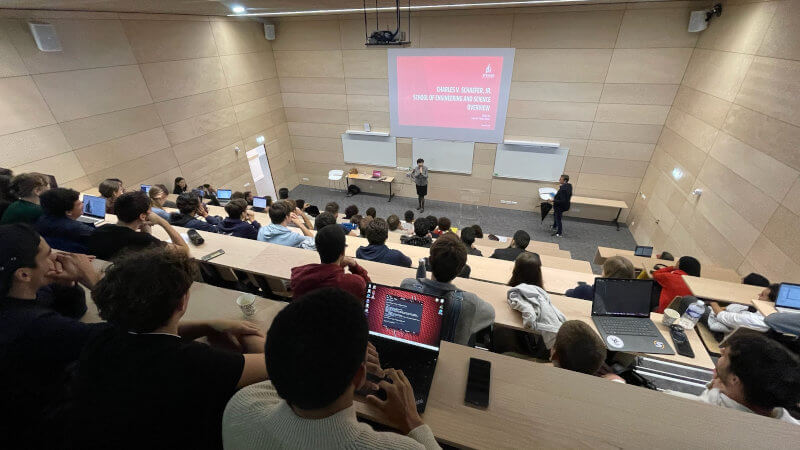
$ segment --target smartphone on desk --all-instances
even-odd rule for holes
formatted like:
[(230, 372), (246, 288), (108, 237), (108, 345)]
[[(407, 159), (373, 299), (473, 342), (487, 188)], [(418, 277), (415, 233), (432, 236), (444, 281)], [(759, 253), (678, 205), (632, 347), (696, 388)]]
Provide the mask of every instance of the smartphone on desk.
[(489, 401), (491, 364), (491, 362), (475, 358), (470, 358), (466, 391), (465, 396), (465, 403), (469, 405), (481, 408), (487, 408)]
[(201, 257), (201, 260), (205, 262), (209, 261), (215, 258), (224, 254), (226, 253), (223, 249), (219, 249), (217, 250)]

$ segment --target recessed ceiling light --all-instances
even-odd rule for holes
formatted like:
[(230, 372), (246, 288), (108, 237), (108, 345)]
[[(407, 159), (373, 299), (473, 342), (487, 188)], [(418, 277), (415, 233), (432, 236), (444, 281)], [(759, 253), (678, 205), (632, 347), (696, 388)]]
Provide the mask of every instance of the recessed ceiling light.
[(238, 14), (244, 13), (246, 10), (247, 9), (243, 6), (237, 5), (233, 5), (231, 9), (233, 13)]
[[(512, 0), (508, 1), (496, 1), (469, 3), (453, 3), (429, 5), (400, 6), (400, 10), (407, 11), (413, 11), (434, 10), (454, 8), (487, 8), (509, 6), (524, 6), (531, 5), (554, 4), (584, 3), (590, 0)], [(337, 9), (298, 10), (292, 11), (264, 12), (253, 12), (245, 14), (248, 16), (264, 16), (268, 17), (300, 15), (343, 14), (364, 12), (364, 8), (342, 8)], [(367, 8), (369, 12), (388, 11), (392, 12), (396, 10), (395, 6), (387, 7)]]

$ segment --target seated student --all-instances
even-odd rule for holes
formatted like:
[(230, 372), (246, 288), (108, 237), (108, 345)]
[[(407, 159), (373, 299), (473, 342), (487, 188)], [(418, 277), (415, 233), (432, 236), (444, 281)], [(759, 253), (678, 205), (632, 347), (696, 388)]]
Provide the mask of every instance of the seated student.
[(228, 215), (219, 226), (220, 233), (248, 239), (257, 239), (258, 233), (261, 226), (255, 219), (254, 213), (247, 209), (247, 202), (242, 198), (229, 201), (225, 206), (225, 210)]
[(220, 233), (219, 225), (224, 221), (221, 217), (210, 215), (198, 196), (193, 193), (185, 193), (178, 196), (177, 203), (178, 212), (171, 213), (169, 221), (171, 225), (177, 226), (215, 233)]
[(510, 243), (509, 247), (501, 249), (496, 249), (490, 257), (492, 258), (513, 261), (522, 253), (523, 253), (529, 244), (530, 240), (530, 235), (523, 230), (517, 230), (514, 234)]
[(677, 392), (666, 391), (671, 394), (749, 413), (757, 414), (800, 426), (800, 422), (789, 414), (786, 408), (796, 407), (800, 399), (800, 359), (781, 344), (757, 332), (750, 330), (740, 330), (730, 336), (720, 344), (721, 355), (716, 364), (715, 376), (699, 396)]
[(240, 191), (236, 191), (231, 194), (231, 198), (229, 199), (245, 199), (245, 193)]
[(208, 204), (214, 206), (221, 206), (221, 204), (216, 196), (216, 190), (213, 185), (208, 184), (204, 184), (196, 188), (203, 191), (203, 198), (209, 200)]
[(405, 233), (401, 226), (401, 222), (398, 216), (393, 214), (388, 216), (386, 220), (388, 227), (388, 232), (401, 233)]
[(146, 194), (141, 191), (133, 191), (124, 194), (117, 198), (114, 208), (117, 213), (117, 224), (107, 223), (96, 229), (88, 241), (88, 249), (89, 253), (105, 260), (110, 260), (122, 251), (136, 251), (155, 246), (163, 246), (166, 244), (151, 234), (149, 222), (157, 225), (164, 229), (172, 242), (171, 246), (179, 247), (188, 252), (188, 245), (174, 228), (166, 221), (150, 211), (149, 200)]
[(479, 225), (476, 224), (471, 227), (475, 230), (475, 235), (476, 239), (481, 239), (484, 237), (482, 229)]
[(315, 218), (314, 229), (318, 231), (328, 225), (338, 225), (336, 219), (334, 215), (328, 212), (322, 212)]
[(599, 335), (587, 324), (578, 320), (570, 320), (563, 323), (556, 334), (555, 343), (551, 349), (551, 359), (554, 366), (573, 371), (593, 375), (599, 370), (606, 358), (607, 349)]
[(122, 181), (116, 178), (110, 178), (102, 181), (98, 188), (99, 193), (106, 201), (106, 214), (115, 214), (114, 206), (115, 200), (125, 192)]
[(316, 217), (320, 214), (320, 210), (317, 206), (309, 204), (303, 199), (296, 200), (297, 206), (299, 208), (306, 213), (312, 217)]
[[(284, 201), (280, 201), (273, 204), (269, 209), (269, 215), (272, 223), (268, 225), (260, 227), (258, 232), (257, 239), (261, 241), (279, 245), (315, 250), (313, 233), (305, 226), (304, 221), (290, 210), (290, 205)], [(287, 226), (291, 221), (302, 231), (302, 235), (291, 230)]]
[(374, 207), (370, 207), (366, 210), (365, 215), (373, 218), (374, 220), (377, 216), (377, 213), (375, 208)]
[(355, 205), (348, 205), (350, 206), (346, 207), (344, 212), (345, 216), (344, 218), (348, 220), (352, 218), (355, 215), (359, 213), (359, 208)]
[[(753, 312), (749, 311), (748, 306), (736, 303), (732, 303), (723, 308), (716, 302), (710, 302), (711, 311), (708, 318), (708, 326), (711, 331), (722, 333), (729, 333), (739, 328), (747, 328), (762, 332), (766, 332), (770, 329), (764, 320), (764, 316), (758, 311)], [(775, 302), (781, 284), (776, 283), (769, 286), (762, 291), (759, 295), (758, 300), (763, 301)]]
[(664, 309), (669, 305), (676, 296), (681, 296), (692, 295), (692, 293), (682, 278), (683, 275), (689, 275), (699, 277), (701, 272), (701, 263), (696, 259), (689, 256), (684, 256), (679, 259), (676, 267), (664, 267), (660, 269), (652, 271), (652, 277), (662, 288), (657, 313), (663, 313)]
[(432, 237), (436, 237), (432, 235), (436, 229), (438, 225), (438, 221), (437, 217), (430, 215), (425, 218), (429, 227), (429, 233), (431, 233)]
[(401, 225), (406, 234), (410, 234), (414, 232), (414, 212), (411, 210), (407, 210), (404, 214), (404, 220)]
[(12, 203), (7, 207), (0, 220), (0, 224), (23, 223), (34, 224), (43, 213), (38, 197), (48, 189), (48, 179), (39, 173), (24, 173), (13, 177), (10, 186), (10, 190), (18, 199)]
[[(340, 223), (339, 225), (347, 235), (358, 236), (358, 225), (353, 223), (349, 222), (347, 223)], [(334, 202), (330, 202), (326, 204), (325, 211), (329, 213), (333, 216), (337, 222), (339, 218), (339, 207), (338, 203)], [(316, 229), (320, 229), (320, 227)]]
[(365, 216), (358, 221), (360, 237), (366, 237), (366, 230), (368, 226), (374, 219), (370, 216)]
[[(168, 198), (169, 197), (165, 195), (165, 196), (162, 203), (161, 208), (176, 208), (176, 203)], [(161, 189), (165, 194), (169, 192), (169, 191), (166, 185), (162, 184), (154, 184), (153, 187), (157, 187)]]
[(54, 188), (43, 193), (40, 197), (40, 202), (44, 213), (36, 223), (35, 228), (50, 246), (59, 250), (80, 253), (88, 253), (88, 240), (95, 230), (94, 226), (77, 221), (83, 210), (83, 203), (80, 198), (80, 194), (75, 190), (63, 188)]
[(458, 237), (454, 233), (449, 233), (436, 240), (430, 248), (430, 255), (429, 259), (432, 271), (432, 275), (430, 279), (425, 278), (424, 268), (420, 267), (417, 272), (417, 278), (404, 279), (401, 284), (401, 288), (439, 297), (454, 302), (459, 296), (462, 300), (461, 311), (455, 326), (453, 342), (466, 345), (475, 333), (489, 326), (494, 322), (495, 312), (493, 307), (473, 293), (461, 291), (451, 283), (461, 271), (466, 264), (467, 256), (467, 249)]
[(463, 243), (467, 246), (468, 252), (471, 255), (479, 256), (483, 256), (481, 251), (474, 247), (475, 237), (475, 233), (474, 228), (470, 227), (466, 227), (461, 230), (461, 239)]
[(770, 283), (768, 279), (762, 275), (757, 273), (750, 273), (742, 279), (742, 284), (749, 285), (765, 287), (765, 288), (770, 286)]
[(174, 185), (173, 192), (171, 193), (179, 195), (184, 193), (187, 191), (188, 187), (186, 180), (182, 177), (176, 177), (174, 181)]
[(164, 209), (168, 194), (165, 189), (158, 185), (152, 185), (147, 194), (150, 199), (151, 205), (151, 211), (167, 221), (170, 219), (170, 213)]
[(433, 237), (437, 238), (443, 234), (451, 231), (451, 222), (449, 218), (444, 217), (440, 217), (437, 222), (437, 227), (432, 232)]
[(386, 425), (400, 432), (376, 432), (368, 425), (357, 420), (354, 393), (365, 385), (367, 373), (374, 360), (368, 349), (368, 329), (361, 300), (337, 289), (320, 289), (292, 302), (277, 314), (268, 332), (266, 350), (266, 367), (271, 380), (252, 385), (237, 392), (225, 408), (222, 424), (223, 446), (229, 450), (280, 448), (313, 449), (331, 448), (352, 449), (439, 449), (430, 429), (417, 414), (412, 388), (402, 371), (381, 370), (391, 381), (382, 381), (379, 386), (386, 392), (386, 401), (370, 395), (366, 401), (390, 419)]
[[(364, 299), (366, 295), (366, 286), (370, 281), (367, 271), (363, 268), (352, 258), (345, 256), (346, 238), (342, 229), (335, 226), (326, 226), (318, 231), (315, 237), (316, 249), (320, 258), (319, 265), (314, 263), (292, 268), (290, 283), (293, 298), (298, 298), (310, 291), (323, 287), (336, 287), (346, 291), (360, 299)], [(344, 271), (345, 267), (349, 269), (349, 274)]]
[(11, 203), (17, 200), (16, 195), (12, 193), (10, 188), (13, 177), (13, 173), (10, 169), (0, 168), (0, 217), (1, 219), (5, 211)]
[(380, 218), (370, 221), (366, 228), (366, 237), (370, 245), (359, 247), (356, 252), (356, 258), (405, 267), (411, 267), (411, 259), (398, 250), (391, 249), (385, 245), (388, 235), (388, 223), (383, 219)]
[(432, 244), (432, 239), (430, 235), (429, 226), (426, 218), (419, 218), (414, 223), (414, 234), (401, 236), (401, 243), (411, 245), (429, 248)]
[[(305, 226), (309, 229), (313, 229), (314, 227), (313, 223), (309, 215), (305, 213), (302, 209), (298, 208), (295, 200), (287, 199), (282, 201), (286, 202), (289, 205), (290, 211), (294, 212), (294, 214), (301, 218), (304, 222)], [(294, 226), (291, 223), (290, 226)]]
[(78, 320), (87, 310), (83, 285), (90, 290), (101, 277), (93, 268), (91, 259), (84, 255), (52, 252), (50, 246), (27, 224), (0, 225), (0, 350), (0, 397), (4, 411), (0, 426), (3, 448), (58, 448), (61, 442), (46, 442), (47, 438), (58, 441), (52, 422), (45, 420), (52, 408), (63, 402), (65, 369), (77, 359), (85, 343), (92, 335), (101, 331), (107, 325), (82, 323)]
[[(634, 278), (634, 274), (635, 270), (633, 265), (627, 258), (620, 256), (613, 256), (606, 259), (602, 266), (602, 271), (601, 278), (619, 278), (630, 279)], [(574, 288), (566, 290), (565, 295), (569, 297), (578, 298), (591, 301), (594, 299), (594, 286), (588, 284), (582, 283)]]
[[(197, 274), (197, 265), (186, 253), (160, 248), (129, 255), (118, 260), (106, 270), (104, 278), (93, 289), (92, 296), (101, 317), (114, 326), (90, 340), (81, 354), (72, 386), (69, 407), (75, 425), (68, 439), (72, 448), (221, 448), (221, 415), (228, 401), (238, 389), (266, 379), (266, 370), (263, 350), (265, 333), (251, 322), (231, 320), (182, 321), (190, 302), (190, 289)], [(193, 340), (201, 337), (226, 343), (234, 347), (230, 351), (215, 348)], [(85, 427), (86, 433), (74, 433), (81, 427)]]
[(285, 200), (289, 198), (289, 189), (284, 187), (281, 187), (278, 192), (278, 196), (279, 200)]

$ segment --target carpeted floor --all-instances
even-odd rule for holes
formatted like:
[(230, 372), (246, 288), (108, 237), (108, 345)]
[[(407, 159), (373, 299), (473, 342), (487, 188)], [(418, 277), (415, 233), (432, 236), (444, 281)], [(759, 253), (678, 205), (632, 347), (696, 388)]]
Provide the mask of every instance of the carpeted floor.
[[(496, 235), (511, 236), (517, 230), (522, 229), (528, 232), (534, 241), (557, 242), (561, 249), (571, 252), (573, 258), (592, 262), (598, 246), (602, 246), (625, 249), (634, 249), (636, 244), (628, 228), (622, 224), (619, 231), (609, 222), (564, 217), (563, 223), (564, 233), (562, 238), (552, 237), (549, 227), (552, 223), (552, 214), (545, 221), (545, 225), (541, 224), (539, 214), (514, 210), (430, 200), (426, 200), (425, 216), (430, 215), (438, 217), (444, 216), (450, 218), (454, 226), (460, 228), (466, 225), (480, 224), (485, 234), (491, 233)], [(327, 188), (299, 185), (289, 194), (292, 199), (303, 199), (307, 202), (316, 205), (322, 210), (328, 201), (337, 201), (342, 212), (347, 205), (356, 204), (362, 215), (368, 207), (376, 207), (378, 216), (383, 218), (396, 213), (402, 220), (404, 211), (411, 209), (417, 217), (417, 200), (413, 198), (395, 197), (389, 203), (386, 196), (363, 193), (347, 199), (344, 192), (328, 190)], [(593, 264), (594, 272), (600, 274), (600, 268)]]

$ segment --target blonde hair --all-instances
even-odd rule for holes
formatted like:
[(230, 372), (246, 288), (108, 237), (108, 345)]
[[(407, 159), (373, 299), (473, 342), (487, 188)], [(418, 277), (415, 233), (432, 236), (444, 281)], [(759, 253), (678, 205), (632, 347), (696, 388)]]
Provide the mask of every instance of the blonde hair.
[(628, 259), (621, 256), (612, 256), (605, 261), (603, 265), (603, 276), (607, 278), (619, 278), (630, 279), (634, 278), (634, 266)]

